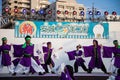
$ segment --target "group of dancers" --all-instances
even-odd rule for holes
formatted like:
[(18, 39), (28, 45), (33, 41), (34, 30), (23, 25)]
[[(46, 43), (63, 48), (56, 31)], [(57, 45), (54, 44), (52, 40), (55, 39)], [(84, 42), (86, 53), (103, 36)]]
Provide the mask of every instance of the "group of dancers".
[[(51, 70), (54, 68), (55, 64), (51, 57), (53, 53), (52, 43), (47, 41), (46, 46), (42, 46), (42, 48), (44, 55), (44, 64), (41, 64), (39, 57), (34, 55), (34, 44), (31, 43), (31, 36), (28, 36), (28, 34), (25, 38), (25, 43), (20, 45), (13, 44), (9, 45), (7, 43), (7, 38), (5, 37), (2, 38), (2, 45), (0, 47), (0, 69), (1, 69), (5, 66), (7, 66), (10, 73), (12, 73), (12, 75), (16, 75), (18, 73), (22, 72), (22, 74), (30, 73), (34, 73), (35, 72), (39, 74), (40, 75), (42, 75), (49, 72), (54, 73), (55, 73), (54, 70)], [(68, 56), (70, 61), (71, 60), (75, 60), (74, 65), (74, 69), (73, 71), (70, 65), (65, 65), (64, 68), (63, 72), (61, 72), (61, 78), (67, 78), (64, 80), (69, 80), (68, 77), (68, 76), (72, 78), (74, 80), (72, 77), (74, 75), (72, 74), (73, 72), (77, 73), (78, 71), (78, 67), (81, 66), (85, 72), (86, 71), (87, 73), (91, 73), (94, 68), (96, 68), (101, 69), (104, 73), (108, 74), (107, 70), (106, 69), (102, 60), (102, 55), (104, 59), (105, 58), (112, 58), (111, 65), (111, 73), (115, 73), (120, 67), (120, 45), (118, 44), (118, 40), (114, 40), (113, 42), (114, 46), (112, 47), (107, 46), (99, 45), (97, 40), (93, 40), (93, 44), (89, 46), (84, 46), (78, 45), (76, 46), (76, 50), (69, 51), (65, 52)], [(87, 68), (84, 63), (85, 61), (82, 57), (83, 54), (86, 57), (91, 57), (91, 59), (88, 66)], [(12, 62), (10, 54), (11, 47), (12, 45), (14, 50), (13, 55), (15, 58)], [(83, 48), (83, 51), (79, 49), (82, 48)], [(49, 67), (51, 69), (48, 69), (48, 65)], [(62, 49), (62, 48), (63, 47), (59, 48)], [(114, 56), (111, 55), (113, 54)], [(67, 77), (65, 76), (68, 75)], [(39, 54), (39, 51), (38, 52)]]

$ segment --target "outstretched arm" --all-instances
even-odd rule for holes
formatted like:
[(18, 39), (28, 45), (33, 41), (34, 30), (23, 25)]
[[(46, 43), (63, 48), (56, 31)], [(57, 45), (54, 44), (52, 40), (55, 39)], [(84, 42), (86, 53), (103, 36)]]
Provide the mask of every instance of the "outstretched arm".
[(83, 46), (84, 56), (87, 57), (91, 57), (92, 55), (92, 48), (93, 50), (92, 46)]
[(75, 55), (74, 55), (76, 51), (74, 51), (76, 50), (67, 52), (65, 50), (65, 54), (66, 52), (67, 54), (69, 58), (69, 60), (75, 60)]
[(112, 58), (113, 47), (103, 46), (103, 57), (106, 58)]
[(63, 47), (59, 47), (61, 48), (55, 49), (53, 47), (54, 52), (55, 52), (59, 51), (63, 49)]

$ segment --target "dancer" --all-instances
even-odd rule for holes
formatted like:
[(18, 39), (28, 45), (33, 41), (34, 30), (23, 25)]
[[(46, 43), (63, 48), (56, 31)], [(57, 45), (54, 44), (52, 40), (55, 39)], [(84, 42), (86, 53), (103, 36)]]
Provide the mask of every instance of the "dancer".
[[(44, 55), (44, 60), (45, 64), (43, 66), (47, 74), (48, 73), (50, 72), (53, 73), (55, 72), (52, 70), (55, 65), (54, 60), (53, 62), (52, 55), (54, 58), (57, 57), (53, 52), (55, 52), (54, 48), (53, 50), (52, 47), (52, 43), (51, 42), (47, 42), (47, 47), (45, 46), (42, 47)], [(63, 48), (61, 47), (57, 50), (61, 50)], [(48, 66), (49, 64), (50, 71), (48, 70)]]
[(11, 61), (11, 57), (9, 53), (9, 52), (11, 49), (11, 45), (8, 45), (7, 43), (7, 39), (8, 38), (4, 37), (2, 39), (2, 45), (0, 47), (0, 55), (1, 63), (0, 61), (1, 66), (0, 64), (1, 67), (0, 67), (2, 71), (2, 68), (5, 66), (7, 66), (10, 73), (14, 73), (14, 66)]
[(113, 62), (115, 63), (113, 64), (114, 66), (113, 65), (114, 69), (113, 71), (118, 69), (119, 67), (120, 69), (120, 63), (119, 65), (120, 61), (120, 45), (118, 44), (118, 40), (114, 40), (113, 43), (114, 44), (113, 51), (112, 51), (114, 55)]
[(76, 45), (76, 50), (71, 51), (69, 52), (65, 52), (68, 54), (69, 58), (69, 60), (75, 60), (74, 67), (75, 73), (79, 72), (78, 71), (78, 66), (81, 66), (84, 71), (88, 71), (88, 70), (85, 65), (84, 62), (85, 62), (83, 58), (81, 57), (83, 52), (82, 51), (81, 49), (80, 51), (81, 46), (79, 44), (77, 47)]
[(75, 80), (73, 71), (73, 67), (69, 65), (66, 65), (64, 68), (64, 70), (61, 74), (60, 80)]
[(91, 59), (88, 66), (89, 66), (88, 73), (91, 73), (94, 68), (97, 67), (95, 68), (100, 68), (104, 73), (108, 74), (106, 69), (103, 63), (101, 56), (101, 46), (98, 45), (98, 41), (97, 40), (93, 40), (93, 45), (89, 46), (83, 46), (85, 56), (87, 57), (91, 57)]
[[(120, 61), (120, 46), (118, 42), (118, 40), (115, 40), (113, 41), (114, 47), (103, 46), (103, 54), (104, 52), (103, 57), (107, 58), (112, 58), (111, 62), (110, 69), (111, 73), (116, 73), (118, 68), (120, 68), (120, 63), (119, 65)], [(114, 56), (113, 55), (113, 59), (112, 56), (112, 52)]]
[(38, 73), (40, 74), (38, 75), (42, 75), (43, 73), (41, 69), (37, 63), (34, 59), (34, 53), (33, 55), (34, 50), (34, 46), (31, 42), (31, 37), (30, 36), (26, 36), (25, 38), (25, 42), (22, 46), (21, 53), (22, 53), (22, 57), (19, 62), (16, 68), (15, 67), (15, 71), (13, 75), (15, 75), (21, 71), (23, 70), (23, 74), (25, 74), (29, 72), (30, 70), (31, 65), (33, 69)]

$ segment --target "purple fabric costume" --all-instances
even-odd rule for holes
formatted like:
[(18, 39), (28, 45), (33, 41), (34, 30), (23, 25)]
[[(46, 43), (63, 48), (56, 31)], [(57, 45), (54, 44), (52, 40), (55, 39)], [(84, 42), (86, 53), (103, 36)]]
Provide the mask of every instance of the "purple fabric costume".
[(14, 53), (13, 51), (13, 56), (17, 58), (12, 61), (15, 67), (16, 66), (17, 66), (19, 62), (21, 59), (20, 57), (24, 56), (23, 55), (23, 53), (22, 44), (20, 45), (13, 45)]
[(66, 72), (62, 72), (61, 75), (60, 80), (72, 80), (72, 78), (71, 78), (69, 73), (68, 70)]
[(1, 63), (3, 66), (7, 66), (11, 65), (11, 58), (9, 54), (10, 49), (11, 51), (11, 46), (7, 44), (5, 45), (1, 45), (0, 48), (0, 52), (2, 55), (2, 59)]
[(1, 53), (1, 44), (0, 46), (0, 55)]
[(113, 47), (111, 47), (103, 46), (103, 57), (106, 58), (112, 58)]
[[(40, 65), (41, 64), (39, 59), (38, 56), (35, 56), (33, 55), (34, 46), (30, 46), (28, 47), (28, 46), (26, 47), (27, 49), (24, 49), (22, 48), (22, 45), (13, 45), (14, 51), (13, 55), (14, 55), (14, 57), (18, 57), (15, 60), (12, 61), (14, 65), (17, 66), (19, 62), (21, 63), (23, 66), (29, 67), (30, 66), (30, 72), (35, 73), (35, 70), (32, 68), (32, 66), (31, 66), (31, 59), (30, 58), (33, 57), (33, 59), (36, 61), (37, 64)], [(23, 55), (24, 55), (24, 51), (25, 53), (31, 53), (32, 56), (31, 57), (24, 57)], [(23, 56), (23, 58), (19, 58)], [(29, 49), (31, 49), (29, 50)], [(27, 60), (29, 60), (27, 61)], [(32, 53), (31, 52), (32, 52)], [(21, 62), (20, 61), (21, 61)], [(25, 62), (24, 62), (25, 61)]]
[(15, 58), (16, 57), (23, 57), (20, 59), (18, 58), (13, 61), (14, 65), (18, 65), (17, 64), (20, 60), (20, 64), (26, 67), (30, 67), (31, 65), (31, 57), (33, 57), (34, 47), (34, 45), (30, 46), (31, 45), (28, 46), (27, 44), (26, 48), (22, 48), (22, 45), (15, 45), (13, 46), (14, 50), (14, 54), (13, 52)]
[(26, 46), (26, 48), (23, 48), (23, 55), (24, 55), (21, 60), (20, 63), (22, 65), (26, 67), (30, 67), (31, 65), (31, 58), (33, 55), (34, 49), (34, 45), (32, 46)]
[(115, 80), (120, 80), (120, 75), (116, 76), (115, 75)]
[(17, 58), (12, 61), (15, 67), (16, 66), (17, 66), (21, 59), (22, 58)]
[[(40, 61), (38, 57), (39, 56), (34, 56), (34, 59), (38, 65), (41, 65)], [(35, 71), (31, 65), (30, 70), (30, 72), (33, 73), (35, 73)]]
[(23, 55), (23, 53), (22, 44), (20, 45), (13, 45), (14, 52), (13, 53), (14, 57), (22, 57)]
[(101, 47), (99, 46), (98, 45), (96, 49), (95, 50), (94, 45), (90, 45), (92, 46), (83, 46), (85, 57), (91, 57), (91, 59), (88, 66), (92, 69), (96, 67), (99, 68), (101, 68), (103, 64), (101, 57)]
[(114, 65), (118, 68), (120, 68), (120, 48), (118, 48), (114, 47), (113, 49), (113, 53), (115, 58)]
[[(45, 53), (47, 54), (44, 54), (44, 58), (45, 64), (48, 60), (49, 55), (52, 55), (52, 49), (49, 50), (47, 47), (43, 46), (42, 49), (43, 49), (43, 53)], [(51, 57), (49, 58), (51, 58), (51, 62), (53, 66), (55, 65)]]
[[(77, 54), (76, 50), (68, 52), (67, 53), (70, 61), (71, 60), (75, 60), (75, 56), (78, 57), (82, 55), (82, 51), (80, 49), (78, 53)], [(82, 59), (84, 58), (79, 57), (81, 58), (77, 58), (75, 62), (78, 63), (76, 64), (80, 66), (82, 62), (83, 63), (86, 62)]]
[(44, 56), (44, 58), (45, 64), (42, 64), (43, 67), (48, 74), (49, 71), (47, 65), (48, 65), (52, 64), (53, 68), (55, 65), (51, 57), (52, 53), (52, 49), (48, 49), (48, 47), (43, 46), (42, 49), (43, 49), (43, 53), (45, 53)]
[(120, 68), (120, 48), (113, 47), (109, 47), (103, 46), (105, 47), (102, 47), (106, 49), (103, 49), (104, 54), (103, 57), (112, 58), (112, 52), (114, 55), (115, 61), (114, 62), (114, 66), (117, 66), (115, 67)]

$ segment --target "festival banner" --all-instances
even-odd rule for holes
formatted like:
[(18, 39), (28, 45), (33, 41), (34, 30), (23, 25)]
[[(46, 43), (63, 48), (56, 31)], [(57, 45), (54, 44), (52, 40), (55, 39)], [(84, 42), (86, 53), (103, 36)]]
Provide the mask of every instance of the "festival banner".
[(20, 38), (27, 36), (25, 35), (30, 35), (34, 38), (59, 38), (74, 39), (97, 39), (95, 38), (108, 39), (109, 37), (109, 24), (106, 22), (50, 22), (34, 21), (29, 21), (17, 20), (19, 21), (15, 21), (15, 37)]

